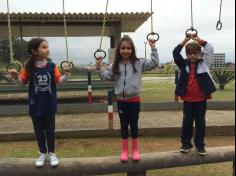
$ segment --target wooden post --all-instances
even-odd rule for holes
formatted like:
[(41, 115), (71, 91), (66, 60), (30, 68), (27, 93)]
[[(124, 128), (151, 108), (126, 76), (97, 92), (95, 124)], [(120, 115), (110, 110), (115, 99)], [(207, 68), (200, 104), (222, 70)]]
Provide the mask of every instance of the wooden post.
[(233, 176), (235, 176), (235, 159), (233, 162)]
[(127, 174), (127, 176), (146, 176), (146, 171), (139, 171), (135, 172), (131, 172), (133, 173), (129, 172)]
[(114, 91), (110, 90), (108, 92), (108, 127), (109, 129), (113, 129), (113, 92)]
[(92, 104), (92, 85), (91, 76), (91, 72), (89, 69), (88, 74), (88, 103), (91, 104)]

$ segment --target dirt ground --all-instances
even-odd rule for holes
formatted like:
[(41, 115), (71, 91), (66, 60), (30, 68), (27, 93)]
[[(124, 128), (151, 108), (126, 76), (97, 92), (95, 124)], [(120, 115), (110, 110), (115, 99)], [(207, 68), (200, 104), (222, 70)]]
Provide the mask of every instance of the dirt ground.
[[(88, 157), (111, 156), (115, 156), (120, 154), (121, 145), (121, 141), (119, 137), (106, 138), (104, 137), (102, 138), (98, 138), (76, 139), (60, 139), (56, 140), (57, 154), (61, 157), (65, 158), (84, 157)], [(168, 151), (178, 150), (180, 146), (180, 137), (151, 136), (149, 137), (140, 137), (140, 150), (142, 154), (148, 153)], [(34, 157), (38, 156), (37, 149), (37, 145), (35, 141), (23, 141), (21, 142), (0, 142), (0, 158), (9, 157)], [(234, 134), (229, 136), (210, 136), (206, 137), (206, 147), (213, 147), (228, 146), (235, 145), (235, 138)]]
[[(87, 113), (85, 114), (61, 115), (57, 115), (56, 124), (56, 129), (91, 129), (108, 128), (108, 120), (107, 113)], [(176, 127), (180, 127), (182, 124), (182, 111), (159, 111), (157, 112), (141, 112), (140, 117), (139, 127), (141, 128)], [(0, 117), (0, 132), (5, 132), (28, 131), (32, 131), (32, 125), (31, 118), (27, 116), (19, 116), (15, 117), (6, 117), (8, 118)], [(214, 126), (231, 125), (235, 125), (235, 111), (218, 111), (208, 110), (206, 117), (207, 126)], [(114, 125), (115, 129), (120, 128), (119, 118), (117, 113), (114, 113)]]

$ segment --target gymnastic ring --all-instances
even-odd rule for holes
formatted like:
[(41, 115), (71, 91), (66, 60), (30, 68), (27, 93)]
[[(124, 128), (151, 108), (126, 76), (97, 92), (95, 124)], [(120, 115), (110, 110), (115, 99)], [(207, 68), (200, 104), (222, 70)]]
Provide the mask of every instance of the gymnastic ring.
[(223, 23), (220, 21), (218, 21), (216, 25), (216, 29), (219, 30), (221, 30), (223, 26)]
[(6, 68), (7, 73), (10, 73), (10, 70), (15, 69), (18, 71), (16, 72), (20, 72), (22, 67), (21, 64), (20, 64), (17, 62), (13, 62), (9, 64), (8, 64)]
[(156, 40), (155, 38), (154, 43), (158, 41), (160, 38), (159, 34), (154, 32), (152, 32), (148, 34), (147, 37), (148, 42), (150, 39), (149, 37), (152, 36), (156, 36)]
[[(98, 50), (94, 52), (94, 56), (96, 60), (101, 59), (99, 58), (103, 59), (106, 58), (106, 54), (107, 55), (105, 51), (100, 49), (98, 49)], [(104, 54), (100, 57), (97, 56), (98, 53), (101, 53)]]
[[(196, 29), (192, 28), (189, 29), (185, 32), (187, 33), (185, 33), (187, 38), (189, 38), (192, 33), (194, 37), (197, 37), (198, 35), (198, 31)], [(191, 33), (190, 34), (190, 32), (191, 32)]]
[(75, 68), (73, 63), (71, 61), (65, 60), (66, 61), (62, 61), (60, 64), (60, 68), (63, 70), (64, 70), (64, 66), (63, 66), (66, 62), (68, 65), (70, 70), (73, 70)]

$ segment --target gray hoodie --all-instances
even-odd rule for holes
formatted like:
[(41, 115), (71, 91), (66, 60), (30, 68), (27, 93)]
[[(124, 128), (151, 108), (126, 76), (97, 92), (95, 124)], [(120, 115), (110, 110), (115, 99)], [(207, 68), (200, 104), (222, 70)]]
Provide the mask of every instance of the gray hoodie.
[(107, 70), (101, 68), (98, 68), (100, 78), (103, 80), (114, 81), (115, 87), (115, 93), (119, 99), (127, 99), (135, 97), (140, 95), (142, 73), (146, 71), (150, 71), (153, 70), (158, 67), (159, 63), (159, 57), (157, 51), (157, 49), (152, 49), (151, 57), (152, 58), (148, 60), (146, 59), (139, 59), (135, 64), (135, 66), (137, 71), (138, 72), (134, 73), (132, 64), (129, 61), (127, 64), (121, 63), (119, 65), (120, 75), (115, 75), (114, 77), (112, 70), (112, 63)]

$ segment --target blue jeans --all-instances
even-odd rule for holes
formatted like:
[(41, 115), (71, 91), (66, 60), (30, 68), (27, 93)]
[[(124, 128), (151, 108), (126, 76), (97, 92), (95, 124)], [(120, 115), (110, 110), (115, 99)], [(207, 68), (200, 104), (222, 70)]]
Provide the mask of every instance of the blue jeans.
[(184, 102), (183, 109), (184, 116), (183, 119), (182, 133), (181, 138), (182, 146), (190, 148), (194, 147), (193, 146), (191, 142), (193, 134), (193, 126), (195, 120), (195, 122), (196, 130), (194, 142), (196, 147), (199, 148), (204, 148), (205, 146), (205, 141), (204, 143), (205, 135), (205, 130), (206, 126), (205, 117), (207, 106), (207, 102), (205, 101), (201, 102)]

